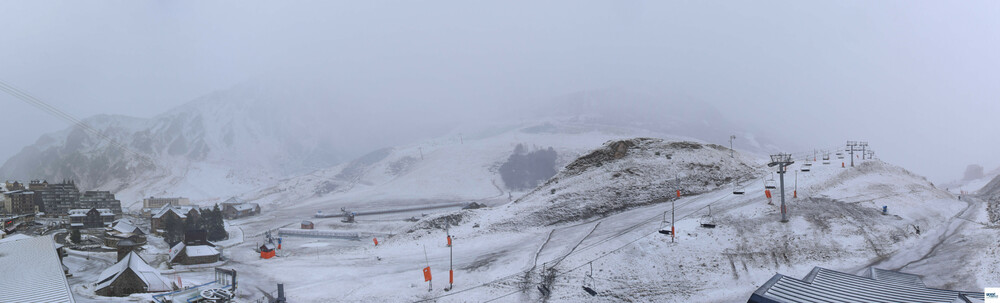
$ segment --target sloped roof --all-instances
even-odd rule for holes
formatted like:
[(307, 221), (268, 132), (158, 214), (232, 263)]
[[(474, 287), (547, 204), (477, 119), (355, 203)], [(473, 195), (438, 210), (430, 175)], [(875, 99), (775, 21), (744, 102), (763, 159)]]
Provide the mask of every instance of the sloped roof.
[(255, 209), (258, 205), (255, 203), (245, 203), (241, 204), (237, 204), (232, 206), (238, 211), (244, 211), (251, 210)]
[(124, 234), (142, 234), (142, 231), (129, 220), (127, 219), (121, 219), (116, 221), (113, 225), (113, 230), (117, 231)]
[(106, 269), (101, 273), (97, 282), (96, 289), (102, 289), (108, 287), (124, 273), (127, 269), (131, 269), (142, 281), (147, 287), (147, 292), (156, 292), (169, 291), (173, 290), (174, 284), (161, 275), (159, 271), (150, 266), (133, 251), (126, 255), (122, 260)]
[(169, 260), (172, 262), (181, 251), (186, 247), (184, 243), (182, 242), (178, 242), (178, 244), (177, 244), (172, 247), (171, 248), (169, 252)]
[(236, 197), (232, 197), (221, 203), (224, 204), (241, 204), (244, 202), (242, 201)]
[(186, 252), (187, 256), (193, 257), (208, 256), (218, 255), (219, 253), (215, 248), (207, 245), (194, 245), (186, 247)]
[(172, 212), (179, 216), (180, 218), (185, 219), (187, 214), (190, 210), (195, 209), (194, 207), (184, 206), (172, 206), (168, 204), (160, 208), (158, 212), (151, 217), (154, 218), (160, 218), (168, 212)]
[(16, 277), (5, 279), (0, 284), (0, 302), (75, 302), (57, 253), (52, 238), (43, 236), (26, 239), (18, 239), (0, 242), (0, 255), (3, 259), (0, 263), (0, 272), (12, 274), (16, 274)]
[(936, 302), (947, 303), (963, 299), (983, 300), (984, 293), (927, 288), (918, 276), (902, 273), (871, 268), (866, 274), (870, 277), (849, 274), (818, 267), (816, 267), (802, 280), (778, 274), (754, 292), (748, 302), (911, 302)]

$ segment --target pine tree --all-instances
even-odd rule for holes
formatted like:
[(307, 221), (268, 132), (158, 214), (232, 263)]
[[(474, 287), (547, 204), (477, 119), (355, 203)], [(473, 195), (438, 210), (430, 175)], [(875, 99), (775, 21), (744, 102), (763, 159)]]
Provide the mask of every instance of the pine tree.
[(183, 231), (184, 227), (181, 222), (179, 222), (172, 216), (167, 216), (164, 222), (164, 235), (163, 237), (165, 242), (172, 246), (179, 242), (183, 240)]
[(222, 211), (217, 204), (216, 204), (212, 210), (208, 212), (210, 214), (208, 219), (206, 217), (207, 223), (206, 223), (209, 236), (209, 240), (216, 241), (227, 239), (228, 235), (225, 229)]
[(71, 242), (76, 243), (78, 243), (77, 244), (81, 242), (81, 234), (79, 230), (79, 229), (74, 228), (71, 232), (70, 237)]
[(202, 221), (204, 221), (204, 219), (199, 217), (202, 217), (200, 216), (191, 216), (189, 215), (185, 221), (184, 228), (184, 232), (189, 231), (203, 229), (203, 225)]

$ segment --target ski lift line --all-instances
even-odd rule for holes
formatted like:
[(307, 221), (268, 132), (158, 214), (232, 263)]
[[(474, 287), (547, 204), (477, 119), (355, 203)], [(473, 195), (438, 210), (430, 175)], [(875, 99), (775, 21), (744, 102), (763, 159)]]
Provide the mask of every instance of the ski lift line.
[[(657, 214), (607, 238), (603, 239), (567, 254), (563, 259), (567, 258), (572, 255), (588, 250), (629, 233), (660, 218), (660, 214)], [(427, 302), (454, 295), (500, 282), (509, 279), (521, 276), (535, 269), (524, 270), (474, 286), (451, 292), (434, 297), (418, 300), (413, 302)], [(657, 230), (639, 237), (613, 250), (599, 256), (580, 265), (564, 271), (556, 271), (561, 274), (568, 273), (580, 268), (588, 263), (601, 259), (630, 245), (653, 234), (657, 234), (659, 230)], [(724, 195), (704, 206), (686, 215), (681, 216), (680, 219), (684, 219), (711, 205), (723, 200), (729, 197), (729, 195)], [(528, 286), (520, 287), (515, 291), (497, 298), (492, 299), (484, 302), (494, 301), (518, 292), (522, 292), (528, 288)], [(687, 203), (682, 204), (681, 208), (697, 201), (695, 198)], [(751, 175), (762, 178), (765, 173), (756, 173)], [(757, 178), (750, 178), (751, 181)]]
[[(487, 286), (506, 280), (513, 278), (517, 278), (535, 269), (524, 270), (487, 282), (478, 285), (444, 294), (435, 297), (418, 300), (413, 302), (426, 302), (431, 301)], [(648, 219), (627, 228), (623, 231), (612, 236), (601, 240), (596, 243), (589, 245), (569, 253), (563, 259), (580, 252), (584, 251), (611, 240), (629, 233), (642, 226), (650, 223), (659, 219), (660, 215), (658, 214)], [(529, 287), (520, 287), (514, 293), (523, 291)], [(697, 200), (693, 200), (682, 205), (682, 207), (695, 202)], [(710, 203), (714, 203), (720, 201), (728, 196), (723, 197)], [(576, 267), (570, 270), (559, 272), (562, 273), (569, 272), (580, 267)], [(629, 243), (630, 244), (649, 235), (648, 234)], [(681, 219), (686, 218), (692, 214), (681, 216)], [(615, 249), (619, 250), (625, 246)], [(491, 301), (496, 299), (491, 299)]]
[[(564, 257), (564, 259), (574, 254), (585, 251), (596, 246), (625, 235), (644, 225), (654, 222), (661, 216), (657, 214), (632, 226), (614, 235), (582, 248), (571, 252)], [(630, 241), (615, 249), (604, 253), (575, 267), (561, 271), (557, 270), (557, 273), (562, 274), (569, 273), (618, 251), (652, 235), (658, 234), (658, 229)], [(431, 301), (489, 285), (508, 279), (522, 275), (532, 270), (525, 270), (478, 285), (432, 298), (423, 299), (416, 302), (422, 302)], [(727, 194), (692, 212), (682, 216), (680, 219), (684, 219), (712, 205), (729, 197)], [(519, 287), (519, 288), (513, 292), (504, 295), (487, 301), (488, 302), (503, 298), (515, 293), (522, 292), (529, 286)], [(753, 176), (761, 177), (770, 172), (759, 174), (753, 174)], [(698, 200), (692, 200), (681, 207), (689, 205)]]
[[(582, 264), (564, 271), (557, 271), (561, 274), (569, 273), (586, 265), (593, 262), (603, 258), (622, 249), (629, 246), (634, 243), (651, 235), (658, 234), (658, 230), (654, 230), (654, 231), (641, 236), (613, 250), (607, 252), (595, 258), (582, 263)], [(728, 195), (725, 195), (720, 198), (700, 208), (685, 215), (684, 215), (679, 219), (684, 219), (712, 205), (729, 197)], [(651, 218), (654, 220), (660, 215), (658, 215)], [(607, 238), (609, 239), (617, 237), (617, 236)], [(579, 250), (581, 251), (586, 250), (586, 248)]]

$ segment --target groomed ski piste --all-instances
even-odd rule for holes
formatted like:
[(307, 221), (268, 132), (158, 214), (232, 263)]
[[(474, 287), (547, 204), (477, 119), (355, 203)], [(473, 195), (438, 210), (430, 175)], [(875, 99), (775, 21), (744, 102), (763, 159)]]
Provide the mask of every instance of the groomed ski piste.
[[(764, 158), (737, 153), (731, 158), (729, 148), (696, 142), (653, 139), (613, 140), (568, 164), (549, 181), (512, 202), (497, 203), (488, 208), (431, 214), (412, 224), (385, 217), (351, 225), (332, 219), (317, 221), (317, 229), (379, 231), (389, 233), (375, 247), (371, 238), (355, 241), (286, 237), (276, 259), (260, 259), (251, 249), (260, 244), (259, 233), (273, 227), (295, 227), (300, 222), (283, 210), (273, 217), (241, 219), (232, 223), (244, 233), (244, 242), (225, 251), (240, 272), (241, 288), (271, 292), (275, 283), (285, 283), (289, 300), (307, 302), (373, 301), (378, 302), (434, 301), (441, 302), (603, 301), (720, 302), (745, 301), (753, 291), (778, 272), (792, 276), (803, 276), (816, 266), (857, 273), (872, 265), (922, 275), (929, 287), (975, 290), (996, 283), (996, 251), (987, 249), (997, 234), (988, 228), (984, 204), (958, 200), (956, 196), (935, 187), (924, 178), (880, 160), (844, 159), (826, 165), (814, 161), (809, 172), (797, 172), (807, 155), (798, 153), (785, 178), (789, 223), (779, 223), (779, 190), (772, 190), (771, 204), (764, 194), (764, 181), (773, 175)], [(454, 285), (448, 292), (449, 251), (453, 251)], [(673, 238), (658, 231), (669, 229), (672, 207), (677, 235)], [(964, 252), (947, 266), (931, 266), (953, 255), (954, 251)], [(422, 268), (431, 267), (432, 285), (424, 281)], [(737, 179), (746, 194), (733, 194)], [(453, 248), (448, 248), (445, 228), (453, 239)], [(715, 228), (702, 228), (703, 223), (715, 224)]]

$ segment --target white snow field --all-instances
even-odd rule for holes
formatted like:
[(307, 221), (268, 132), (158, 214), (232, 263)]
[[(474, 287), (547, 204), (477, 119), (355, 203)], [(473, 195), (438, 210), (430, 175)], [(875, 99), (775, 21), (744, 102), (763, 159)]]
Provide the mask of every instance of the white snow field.
[[(761, 175), (771, 175), (763, 160), (738, 154), (732, 159), (727, 148), (707, 144), (650, 139), (612, 140), (592, 153), (573, 161), (550, 181), (510, 203), (495, 202), (491, 208), (435, 213), (413, 224), (400, 220), (419, 213), (359, 218), (359, 224), (340, 223), (338, 218), (314, 219), (316, 229), (360, 231), (381, 236), (377, 248), (369, 237), (359, 241), (286, 237), (276, 259), (262, 260), (251, 249), (262, 241), (259, 233), (274, 227), (296, 228), (300, 220), (309, 216), (313, 207), (340, 204), (317, 201), (298, 208), (288, 204), (261, 217), (236, 220), (230, 223), (244, 233), (245, 242), (224, 250), (232, 260), (226, 266), (240, 270), (241, 299), (256, 299), (261, 291), (273, 292), (275, 283), (285, 283), (288, 297), (295, 302), (330, 302), (353, 301), (397, 302), (431, 300), (446, 302), (595, 301), (724, 302), (745, 301), (751, 292), (777, 272), (800, 277), (815, 266), (850, 271), (873, 265), (923, 275), (928, 286), (974, 290), (996, 282), (986, 274), (996, 270), (997, 259), (978, 252), (981, 244), (996, 240), (996, 230), (983, 229), (978, 235), (987, 238), (979, 244), (953, 243), (939, 246), (940, 235), (965, 226), (982, 226), (984, 204), (964, 202), (908, 171), (877, 160), (858, 160), (855, 168), (815, 163), (810, 172), (797, 172), (797, 199), (791, 196), (799, 163), (792, 165), (786, 179), (789, 222), (780, 224), (779, 199), (776, 189), (772, 206), (764, 196)], [(924, 256), (948, 258), (942, 247), (960, 251), (968, 262), (952, 262), (952, 266), (933, 266)], [(454, 242), (455, 287), (447, 292), (449, 256), (444, 227), (448, 226)], [(656, 232), (666, 225), (660, 221), (675, 204), (677, 237), (672, 244), (669, 236)], [(372, 201), (406, 197), (405, 193), (373, 190)], [(430, 292), (420, 269), (430, 265), (434, 279)], [(418, 181), (399, 181), (400, 187), (417, 191)], [(745, 195), (732, 194), (736, 179), (740, 179)], [(683, 197), (674, 200), (678, 178)], [(584, 284), (597, 292), (594, 297), (583, 290)], [(620, 145), (625, 146), (625, 154), (615, 157)], [(716, 228), (701, 228), (702, 223), (716, 223)], [(489, 196), (487, 189), (478, 189), (478, 194)], [(882, 205), (889, 207), (886, 216), (881, 213)]]
[[(172, 280), (181, 279), (186, 286), (212, 281), (212, 266), (237, 269), (239, 280), (238, 300), (251, 302), (275, 293), (275, 283), (284, 283), (291, 302), (484, 302), (554, 301), (558, 302), (741, 302), (776, 273), (802, 277), (815, 266), (854, 273), (869, 265), (922, 275), (928, 286), (972, 291), (997, 283), (996, 231), (988, 222), (985, 203), (970, 199), (963, 201), (906, 170), (878, 160), (856, 160), (855, 168), (814, 162), (809, 172), (797, 172), (804, 162), (791, 165), (785, 179), (789, 222), (780, 224), (779, 190), (773, 190), (773, 205), (765, 198), (763, 184), (772, 174), (763, 157), (731, 152), (728, 148), (685, 139), (625, 139), (613, 132), (586, 130), (570, 134), (528, 133), (503, 129), (478, 141), (472, 134), (452, 142), (431, 143), (386, 150), (368, 158), (280, 183), (243, 196), (264, 204), (263, 215), (227, 221), (231, 239), (217, 243), (226, 260), (211, 266), (166, 268), (168, 246), (154, 236), (141, 256)], [(558, 174), (532, 191), (513, 193), (510, 201), (495, 169), (516, 146), (516, 142), (556, 147), (560, 154)], [(88, 284), (115, 258), (113, 253), (72, 254), (66, 261), (75, 276), (69, 279), (80, 302), (127, 301), (150, 297), (97, 298)], [(313, 221), (316, 230), (359, 234), (360, 240), (285, 236), (276, 258), (264, 260), (253, 250), (262, 243), (265, 230), (297, 230), (302, 219)], [(437, 209), (357, 217), (357, 223), (342, 223), (340, 218), (314, 218), (315, 211), (337, 212), (341, 206), (361, 212), (456, 201), (478, 201), (490, 207), (469, 210)], [(675, 208), (676, 239), (657, 231), (670, 229), (671, 208)], [(453, 264), (455, 285), (447, 292), (449, 261)], [(430, 266), (434, 284), (424, 282), (422, 268)], [(445, 227), (453, 237), (454, 248), (447, 248)], [(732, 194), (737, 187), (745, 191), (743, 195)], [(583, 285), (595, 291), (593, 296), (584, 290)]]

